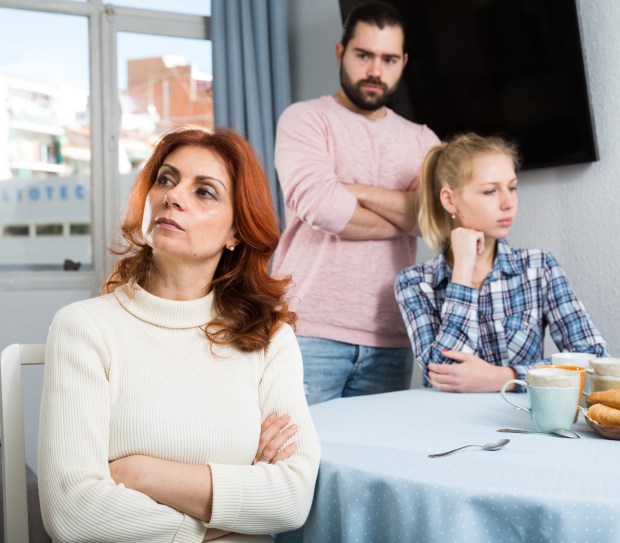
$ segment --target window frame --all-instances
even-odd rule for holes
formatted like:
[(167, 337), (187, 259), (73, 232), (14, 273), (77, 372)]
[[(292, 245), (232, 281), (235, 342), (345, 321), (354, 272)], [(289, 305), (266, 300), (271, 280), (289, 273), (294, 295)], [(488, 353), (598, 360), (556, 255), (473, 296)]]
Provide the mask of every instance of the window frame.
[(117, 36), (119, 32), (127, 32), (174, 37), (210, 40), (211, 35), (210, 17), (206, 16), (117, 6), (97, 0), (78, 2), (70, 0), (0, 0), (0, 8), (6, 8), (87, 17), (90, 79), (91, 179), (91, 211), (92, 269), (87, 271), (31, 271), (27, 270), (11, 271), (0, 271), (0, 290), (27, 290), (90, 289), (93, 294), (98, 292), (104, 279), (113, 268), (115, 257), (107, 251), (107, 247), (118, 241), (118, 215), (121, 205), (118, 146), (119, 136), (119, 125), (114, 120), (119, 118), (117, 67)]

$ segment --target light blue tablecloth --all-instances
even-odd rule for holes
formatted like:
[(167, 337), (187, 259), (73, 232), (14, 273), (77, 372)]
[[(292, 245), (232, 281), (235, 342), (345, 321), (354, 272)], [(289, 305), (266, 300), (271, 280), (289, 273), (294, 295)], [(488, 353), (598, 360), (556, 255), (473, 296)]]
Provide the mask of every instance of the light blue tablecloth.
[[(570, 439), (541, 435), (502, 434), (495, 431), (501, 427), (533, 429), (527, 415), (504, 402), (498, 394), (451, 394), (428, 390), (412, 390), (388, 394), (333, 400), (311, 408), (322, 446), (322, 458), (313, 507), (305, 526), (300, 530), (277, 536), (278, 543), (302, 542), (315, 543), (346, 542), (528, 542), (620, 542), (620, 441), (607, 440), (594, 433), (582, 419), (573, 427), (583, 438)], [(450, 456), (432, 459), (427, 454), (448, 450), (466, 444), (484, 444), (505, 437), (512, 441), (503, 449), (493, 452), (470, 448)], [(519, 401), (527, 402), (525, 395), (519, 395)]]

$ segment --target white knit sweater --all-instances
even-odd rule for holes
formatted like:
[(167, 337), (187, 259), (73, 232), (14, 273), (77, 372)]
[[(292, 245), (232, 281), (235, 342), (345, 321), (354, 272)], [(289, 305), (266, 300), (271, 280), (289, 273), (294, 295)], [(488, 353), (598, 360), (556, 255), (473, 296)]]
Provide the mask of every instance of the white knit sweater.
[[(319, 444), (304, 395), (301, 356), (292, 329), (282, 325), (266, 350), (246, 354), (233, 348), (211, 347), (201, 328), (212, 318), (213, 295), (191, 301), (174, 301), (158, 298), (138, 287), (123, 286), (111, 294), (69, 305), (58, 312), (51, 326), (47, 344), (39, 449), (40, 498), (45, 526), (54, 541), (123, 542), (200, 542), (210, 527), (236, 532), (217, 541), (271, 541), (271, 537), (258, 535), (293, 529), (304, 523), (311, 504), (319, 461)], [(211, 465), (213, 485), (213, 506), (211, 522), (207, 524), (156, 502), (144, 494), (114, 483), (109, 472), (108, 462), (135, 453), (179, 462)], [(288, 413), (300, 429), (293, 439), (300, 446), (291, 458), (276, 464), (251, 464), (257, 449), (262, 419), (271, 413)]]

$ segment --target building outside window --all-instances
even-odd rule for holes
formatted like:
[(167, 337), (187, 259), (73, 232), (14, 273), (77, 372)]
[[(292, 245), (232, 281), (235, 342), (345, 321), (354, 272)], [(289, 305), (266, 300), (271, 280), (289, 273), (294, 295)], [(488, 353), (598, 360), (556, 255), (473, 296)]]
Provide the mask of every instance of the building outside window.
[(172, 127), (184, 124), (213, 127), (213, 103), (209, 30), (210, 1), (200, 0), (124, 0), (110, 3), (93, 0), (0, 0), (0, 29), (4, 38), (0, 53), (0, 281), (9, 276), (13, 285), (24, 275), (34, 276), (51, 286), (58, 274), (78, 271), (84, 282), (109, 271), (112, 261), (105, 248), (116, 241), (114, 237), (129, 187), (158, 137)]

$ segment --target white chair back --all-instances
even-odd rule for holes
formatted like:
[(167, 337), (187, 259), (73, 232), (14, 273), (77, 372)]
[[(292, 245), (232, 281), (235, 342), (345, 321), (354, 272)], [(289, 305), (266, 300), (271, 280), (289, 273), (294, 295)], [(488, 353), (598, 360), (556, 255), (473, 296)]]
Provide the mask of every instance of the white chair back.
[(3, 349), (0, 359), (0, 441), (2, 472), (4, 527), (4, 541), (8, 543), (28, 543), (28, 513), (23, 404), (22, 373), (22, 365), (44, 364), (45, 344), (13, 344)]

